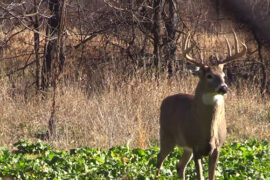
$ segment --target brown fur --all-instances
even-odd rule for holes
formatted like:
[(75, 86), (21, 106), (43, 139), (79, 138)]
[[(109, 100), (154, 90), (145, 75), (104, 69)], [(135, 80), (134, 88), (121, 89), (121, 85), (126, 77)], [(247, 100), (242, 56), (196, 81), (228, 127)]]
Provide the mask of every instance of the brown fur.
[[(209, 179), (214, 179), (214, 171), (219, 154), (219, 149), (225, 140), (226, 132), (226, 127), (225, 114), (224, 101), (208, 105), (203, 102), (202, 96), (207, 93), (217, 94), (215, 91), (219, 86), (225, 84), (224, 79), (224, 74), (221, 67), (217, 66), (201, 68), (199, 74), (200, 80), (195, 91), (195, 95), (181, 94), (172, 95), (164, 99), (161, 106), (160, 119), (160, 152), (158, 156), (158, 162), (157, 167), (160, 168), (162, 162), (169, 152), (171, 152), (175, 146), (180, 146), (184, 148), (184, 154), (177, 167), (179, 176), (184, 179), (184, 174), (185, 168), (193, 153), (198, 176), (198, 179), (202, 179), (202, 171), (200, 159), (204, 156), (209, 155), (210, 159), (209, 166)], [(210, 73), (214, 80), (208, 81), (207, 77)]]

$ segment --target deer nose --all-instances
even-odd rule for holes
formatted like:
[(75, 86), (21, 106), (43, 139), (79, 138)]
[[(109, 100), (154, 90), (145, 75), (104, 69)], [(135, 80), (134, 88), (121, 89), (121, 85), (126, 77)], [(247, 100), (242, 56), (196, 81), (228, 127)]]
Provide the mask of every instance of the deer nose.
[(226, 94), (229, 90), (228, 86), (226, 85), (222, 85), (218, 88), (217, 92), (220, 94)]

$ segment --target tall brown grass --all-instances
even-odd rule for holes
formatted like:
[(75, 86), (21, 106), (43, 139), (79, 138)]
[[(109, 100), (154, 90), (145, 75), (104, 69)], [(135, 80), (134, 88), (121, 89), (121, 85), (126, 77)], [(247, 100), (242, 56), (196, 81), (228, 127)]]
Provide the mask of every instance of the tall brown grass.
[[(177, 93), (193, 93), (197, 82), (197, 78), (187, 75), (177, 75), (169, 79), (163, 74), (157, 81), (154, 75), (151, 75), (151, 70), (133, 71), (133, 68), (125, 68), (130, 65), (125, 58), (122, 62), (120, 51), (113, 51), (112, 46), (104, 49), (111, 53), (110, 62), (102, 61), (104, 51), (97, 51), (102, 41), (98, 36), (95, 41), (86, 46), (84, 54), (78, 51), (68, 51), (63, 78), (64, 80), (58, 85), (56, 95), (56, 112), (55, 116), (56, 126), (56, 139), (46, 142), (57, 148), (63, 149), (84, 146), (106, 148), (117, 145), (125, 145), (144, 148), (148, 147), (159, 142), (159, 107), (164, 97)], [(0, 145), (12, 148), (12, 144), (21, 139), (26, 139), (34, 141), (38, 140), (39, 135), (46, 133), (51, 112), (52, 100), (52, 94), (50, 90), (36, 94), (35, 89), (31, 84), (35, 81), (34, 76), (35, 68), (33, 67), (18, 72), (8, 78), (3, 74), (13, 68), (17, 69), (25, 64), (28, 56), (23, 54), (33, 49), (31, 32), (24, 32), (10, 42), (10, 47), (4, 51), (4, 60), (0, 62), (0, 134)], [(270, 140), (269, 130), (270, 120), (270, 106), (269, 97), (262, 98), (255, 87), (250, 87), (248, 83), (238, 84), (238, 89), (231, 87), (231, 92), (227, 95), (226, 106), (226, 114), (228, 125), (229, 139), (265, 139)], [(207, 34), (197, 38), (199, 43), (204, 49), (210, 49), (211, 53), (206, 51), (205, 56), (218, 52), (222, 55), (225, 51), (223, 47), (224, 43), (223, 37), (215, 37)], [(80, 57), (87, 59), (78, 66)], [(199, 42), (200, 37), (205, 40)], [(87, 57), (96, 57), (91, 60)], [(29, 60), (34, 61), (34, 56)], [(13, 57), (10, 61), (8, 57)], [(228, 38), (232, 40), (232, 36)]]
[[(184, 78), (178, 77), (169, 79), (164, 76), (160, 78), (158, 82), (153, 79), (143, 79), (139, 77), (135, 77), (115, 88), (115, 86), (109, 87), (100, 92), (88, 93), (77, 84), (73, 83), (58, 86), (56, 100), (56, 117), (57, 137), (55, 140), (47, 142), (57, 148), (63, 149), (84, 146), (107, 148), (117, 145), (127, 145), (133, 147), (138, 147), (145, 148), (158, 143), (159, 129), (159, 107), (163, 98), (169, 95), (177, 93), (193, 93), (198, 79), (188, 76)], [(26, 100), (23, 94), (15, 91), (7, 79), (3, 77), (0, 81), (0, 120), (1, 124), (0, 129), (0, 146), (12, 147), (12, 144), (20, 139), (37, 140), (37, 134), (46, 132), (51, 109), (51, 95), (50, 91), (43, 99), (44, 94), (31, 97)], [(270, 104), (267, 98), (262, 99), (255, 89), (242, 86), (243, 88), (237, 90), (233, 88), (226, 98), (226, 114), (228, 125), (229, 139), (266, 139), (270, 140), (269, 130), (270, 120)], [(112, 73), (109, 78), (112, 85), (115, 77)]]

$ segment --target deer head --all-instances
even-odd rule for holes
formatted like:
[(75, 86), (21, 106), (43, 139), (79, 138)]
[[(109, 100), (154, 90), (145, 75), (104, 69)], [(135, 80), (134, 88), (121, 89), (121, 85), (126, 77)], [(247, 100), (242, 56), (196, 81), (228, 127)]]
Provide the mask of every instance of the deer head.
[(198, 76), (200, 79), (198, 86), (199, 87), (204, 91), (209, 93), (212, 94), (220, 94), (222, 95), (227, 93), (228, 91), (228, 87), (226, 84), (224, 79), (225, 75), (223, 72), (223, 69), (224, 65), (238, 59), (246, 54), (247, 50), (247, 46), (242, 41), (241, 43), (243, 47), (241, 51), (239, 51), (238, 39), (236, 34), (234, 31), (235, 52), (236, 53), (232, 54), (231, 47), (229, 42), (227, 38), (225, 37), (228, 54), (228, 55), (225, 59), (219, 60), (218, 59), (217, 64), (213, 65), (207, 65), (201, 62), (196, 61), (196, 59), (189, 55), (190, 52), (195, 45), (194, 42), (189, 48), (190, 35), (187, 35), (183, 43), (182, 47), (183, 55), (187, 60), (189, 62), (196, 65), (198, 67), (197, 70), (193, 74)]

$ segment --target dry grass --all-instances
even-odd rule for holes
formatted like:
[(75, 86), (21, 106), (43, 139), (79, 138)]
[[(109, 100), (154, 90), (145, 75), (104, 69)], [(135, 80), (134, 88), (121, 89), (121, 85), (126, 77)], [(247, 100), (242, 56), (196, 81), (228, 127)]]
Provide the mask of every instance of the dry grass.
[[(54, 141), (46, 142), (57, 148), (62, 149), (72, 148), (82, 146), (86, 146), (106, 148), (116, 145), (128, 144), (129, 146), (145, 148), (154, 144), (158, 143), (159, 125), (158, 121), (159, 117), (159, 107), (162, 101), (165, 97), (179, 92), (186, 93), (193, 93), (198, 79), (191, 77), (176, 77), (169, 80), (165, 77), (161, 77), (158, 82), (146, 75), (136, 75), (132, 78), (126, 77), (124, 68), (118, 68), (126, 65), (119, 62), (117, 58), (108, 64), (104, 63), (100, 65), (95, 69), (91, 69), (92, 62), (86, 62), (82, 65), (86, 70), (76, 69), (79, 53), (68, 56), (66, 64), (65, 78), (72, 79), (67, 75), (82, 74), (75, 78), (74, 83), (66, 83), (58, 87), (56, 99), (56, 117), (57, 137)], [(33, 77), (30, 72), (34, 73), (34, 69), (29, 69), (8, 80), (5, 76), (0, 76), (0, 120), (1, 124), (0, 129), (0, 146), (12, 147), (12, 144), (21, 139), (29, 139), (33, 141), (37, 141), (37, 134), (41, 134), (47, 131), (47, 127), (51, 112), (52, 96), (51, 92), (47, 92), (44, 99), (44, 94), (35, 94), (34, 90), (27, 90), (29, 82), (34, 82)], [(270, 140), (269, 130), (270, 120), (270, 106), (269, 97), (262, 99), (256, 89), (252, 89), (243, 85), (241, 90), (234, 89), (228, 94), (226, 106), (229, 139), (246, 139), (253, 138)], [(26, 45), (31, 43), (32, 35), (27, 31), (18, 36), (10, 43), (11, 47), (4, 52), (5, 57), (22, 54), (26, 48), (29, 52), (34, 47), (31, 45)], [(222, 47), (224, 44), (223, 36), (218, 38), (211, 35), (200, 35), (199, 39), (203, 39), (199, 44), (204, 49), (214, 49), (221, 54), (225, 51)], [(22, 66), (27, 58), (27, 55), (8, 61), (1, 61), (2, 69), (13, 67)], [(90, 44), (86, 49), (87, 57), (94, 56), (100, 56)], [(96, 91), (95, 86), (99, 84), (105, 85), (102, 91)], [(206, 56), (217, 53), (211, 51), (204, 54)], [(88, 89), (93, 90), (94, 88), (94, 93), (89, 94)], [(72, 44), (77, 44), (74, 40), (70, 40)], [(100, 43), (99, 36), (96, 43)], [(208, 47), (211, 45), (216, 45), (216, 47)], [(239, 35), (240, 39), (246, 39)], [(232, 35), (228, 37), (232, 41)]]
[(245, 88), (239, 92), (235, 88), (228, 96), (226, 109), (227, 115), (228, 130), (230, 138), (237, 139), (258, 139), (260, 140), (265, 139), (270, 140), (270, 136), (269, 132), (270, 128), (270, 102), (268, 97), (261, 98), (260, 94), (254, 89)]
[[(146, 148), (158, 142), (159, 126), (158, 120), (159, 116), (159, 107), (162, 99), (169, 95), (180, 92), (189, 93), (193, 93), (197, 80), (194, 78), (182, 78), (167, 80), (164, 76), (158, 83), (153, 80), (149, 80), (143, 81), (139, 78), (133, 78), (129, 82), (119, 85), (119, 88), (109, 88), (100, 93), (87, 94), (77, 85), (65, 85), (58, 89), (56, 102), (57, 106), (56, 115), (57, 137), (54, 141), (46, 142), (60, 149), (72, 148), (82, 146), (86, 146), (106, 148), (116, 145), (122, 145), (127, 144), (132, 147), (137, 147)], [(6, 79), (2, 78), (0, 82), (0, 97), (1, 101), (0, 108), (0, 145), (10, 147), (14, 143), (20, 139), (30, 139), (33, 141), (37, 140), (36, 135), (46, 131), (51, 109), (51, 97), (50, 93), (43, 101), (41, 96), (34, 96), (26, 101), (22, 94), (16, 93)], [(270, 102), (266, 99), (261, 99), (255, 90), (246, 89), (239, 92), (233, 89), (227, 98), (227, 107), (226, 105), (229, 136), (230, 138), (251, 139), (253, 138), (270, 140), (269, 130), (270, 120)]]

